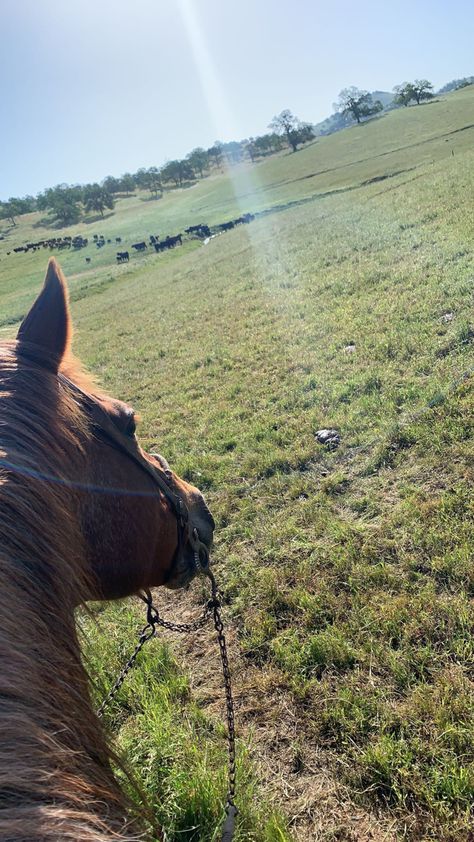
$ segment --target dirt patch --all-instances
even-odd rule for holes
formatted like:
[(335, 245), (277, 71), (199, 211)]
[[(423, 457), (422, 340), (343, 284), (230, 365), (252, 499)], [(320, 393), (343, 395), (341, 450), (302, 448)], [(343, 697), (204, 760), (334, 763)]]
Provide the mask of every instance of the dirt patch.
[[(236, 629), (227, 620), (223, 611), (232, 675), (238, 737), (245, 741), (258, 771), (259, 779), (270, 801), (287, 815), (296, 842), (397, 842), (396, 823), (354, 804), (348, 789), (336, 779), (337, 762), (313, 738), (292, 696), (284, 686), (279, 671), (271, 667), (263, 670), (247, 662), (240, 651)], [(193, 697), (207, 714), (222, 721), (226, 717), (220, 658), (215, 633), (210, 625), (197, 635), (181, 635), (169, 633), (159, 633), (169, 644), (188, 673)], [(201, 604), (198, 585), (193, 593), (176, 594), (160, 589), (154, 592), (156, 603), (165, 618), (178, 622), (188, 622), (199, 615)]]

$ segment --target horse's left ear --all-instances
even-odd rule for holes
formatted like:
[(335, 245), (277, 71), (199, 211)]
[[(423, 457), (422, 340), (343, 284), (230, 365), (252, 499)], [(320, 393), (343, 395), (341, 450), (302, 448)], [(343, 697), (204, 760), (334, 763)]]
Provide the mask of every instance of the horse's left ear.
[(67, 284), (60, 268), (54, 257), (49, 260), (43, 288), (31, 309), (20, 326), (17, 336), (18, 341), (36, 345), (48, 354), (54, 361), (58, 368), (70, 344), (72, 335), (72, 324), (69, 308)]

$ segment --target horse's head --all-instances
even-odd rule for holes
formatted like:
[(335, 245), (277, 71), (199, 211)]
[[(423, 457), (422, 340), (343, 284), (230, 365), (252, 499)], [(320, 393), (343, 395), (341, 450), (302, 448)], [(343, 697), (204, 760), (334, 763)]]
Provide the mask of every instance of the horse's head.
[(56, 262), (53, 258), (49, 264), (43, 289), (22, 323), (17, 336), (16, 352), (19, 361), (31, 366), (57, 396), (59, 414), (63, 405), (68, 404), (78, 414), (74, 420), (75, 454), (64, 471), (72, 502), (72, 508), (82, 536), (82, 549), (91, 584), (89, 596), (96, 598), (117, 598), (159, 585), (176, 588), (186, 585), (201, 566), (208, 565), (214, 522), (201, 493), (172, 472), (163, 456), (144, 453), (135, 436), (135, 418), (133, 409), (125, 403), (100, 393), (70, 354), (72, 330), (66, 283)]

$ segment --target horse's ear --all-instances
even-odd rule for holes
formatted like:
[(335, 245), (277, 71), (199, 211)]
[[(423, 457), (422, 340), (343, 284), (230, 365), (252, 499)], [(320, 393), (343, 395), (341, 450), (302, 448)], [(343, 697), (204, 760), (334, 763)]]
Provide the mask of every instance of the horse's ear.
[(72, 334), (72, 323), (69, 309), (67, 283), (55, 258), (50, 258), (43, 287), (38, 297), (20, 326), (17, 336), (17, 341), (35, 344), (53, 358), (58, 367), (70, 345)]

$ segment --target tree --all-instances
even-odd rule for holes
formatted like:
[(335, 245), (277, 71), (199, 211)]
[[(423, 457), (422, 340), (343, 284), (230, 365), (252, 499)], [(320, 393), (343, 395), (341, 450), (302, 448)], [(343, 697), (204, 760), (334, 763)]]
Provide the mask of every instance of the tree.
[(145, 190), (147, 189), (148, 182), (147, 169), (143, 167), (138, 169), (136, 173), (134, 173), (133, 177), (135, 185), (140, 189)]
[(162, 169), (162, 178), (165, 183), (174, 182), (177, 188), (179, 184), (179, 160), (173, 160), (167, 162)]
[(352, 86), (341, 90), (338, 101), (335, 105), (335, 110), (347, 115), (351, 115), (360, 125), (362, 118), (371, 116), (379, 111), (383, 110), (383, 104), (378, 100), (374, 102), (371, 94), (367, 91), (361, 90)]
[(269, 125), (269, 128), (279, 135), (285, 135), (289, 146), (291, 146), (293, 152), (297, 152), (298, 140), (297, 129), (299, 128), (300, 122), (298, 118), (288, 109), (285, 109), (278, 115), (274, 117)]
[(101, 183), (103, 188), (109, 193), (112, 194), (118, 193), (122, 190), (120, 179), (112, 176), (107, 176)]
[(26, 196), (22, 198), (16, 197), (10, 197), (7, 202), (0, 203), (0, 219), (8, 219), (14, 227), (16, 224), (16, 217), (20, 215), (32, 212), (36, 209), (36, 199), (32, 196)]
[(252, 137), (247, 140), (243, 142), (243, 151), (248, 154), (250, 159), (253, 164), (258, 156), (258, 152), (255, 146), (255, 139)]
[(174, 181), (176, 186), (182, 186), (183, 182), (194, 178), (194, 172), (188, 160), (174, 160), (168, 162), (161, 171), (164, 182)]
[(82, 188), (78, 186), (70, 186), (66, 184), (61, 184), (53, 188), (49, 188), (37, 196), (37, 206), (39, 210), (44, 210), (48, 209), (53, 219), (59, 221), (65, 225), (74, 224), (79, 220), (81, 213), (79, 204), (82, 200)]
[(127, 196), (134, 191), (135, 187), (135, 181), (133, 177), (130, 173), (126, 173), (121, 176), (119, 181), (120, 185), (120, 189), (125, 192)]
[(49, 199), (52, 192), (53, 192), (51, 188), (47, 188), (46, 190), (41, 193), (37, 194), (36, 201), (37, 209), (42, 211), (47, 209), (51, 207)]
[(81, 211), (78, 203), (73, 200), (72, 197), (66, 195), (62, 197), (58, 197), (52, 209), (53, 217), (65, 225), (69, 225), (77, 223), (81, 216)]
[(20, 213), (28, 213), (32, 212), (36, 210), (36, 200), (34, 196), (30, 195), (26, 195), (26, 196), (20, 199), (16, 199), (15, 201), (20, 204)]
[(398, 85), (393, 88), (395, 95), (393, 100), (395, 104), (405, 106), (403, 107), (408, 107), (409, 103), (414, 97), (413, 90), (413, 86), (409, 83), (405, 83)]
[(284, 143), (283, 137), (275, 132), (260, 136), (255, 139), (254, 144), (258, 154), (263, 155), (271, 154), (281, 150)]
[(108, 208), (113, 210), (114, 206), (114, 200), (112, 194), (102, 186), (96, 183), (85, 186), (83, 194), (83, 200), (86, 212), (94, 211), (99, 212), (102, 218), (104, 215), (104, 210)]
[(220, 167), (222, 163), (223, 157), (223, 152), (222, 145), (220, 141), (215, 141), (212, 147), (207, 150), (208, 157), (214, 160), (215, 166)]
[[(253, 163), (259, 157), (274, 153), (281, 150), (285, 143), (283, 137), (274, 132), (256, 137), (251, 137), (247, 140), (241, 142), (242, 153), (247, 153)], [(302, 132), (300, 136), (297, 129), (297, 135), (298, 143), (304, 142), (308, 139), (307, 134), (307, 127), (310, 124), (301, 124), (300, 128)]]
[(229, 164), (235, 164), (239, 163), (242, 159), (243, 151), (243, 147), (241, 142), (234, 141), (230, 141), (223, 144), (222, 149), (226, 157)]
[(432, 99), (434, 95), (432, 91), (433, 91), (433, 84), (424, 78), (423, 80), (415, 80), (412, 86), (413, 91), (413, 95), (418, 105), (419, 105), (422, 100)]
[(134, 175), (130, 177), (138, 188), (144, 190), (149, 190), (157, 199), (158, 193), (163, 194), (163, 179), (163, 171), (155, 166), (153, 166), (148, 169), (144, 168), (140, 168)]
[(189, 181), (195, 179), (195, 174), (193, 168), (188, 160), (184, 159), (178, 160), (179, 182), (181, 187), (184, 181)]
[(186, 157), (192, 169), (199, 172), (201, 179), (204, 177), (204, 170), (209, 168), (209, 156), (207, 151), (200, 147), (197, 147), (190, 152)]
[(456, 91), (472, 85), (474, 82), (474, 77), (470, 77), (460, 80), (456, 87)]
[(412, 83), (405, 82), (404, 84), (395, 86), (394, 90), (395, 94), (394, 101), (397, 104), (407, 107), (411, 101), (416, 101), (418, 105), (424, 100), (427, 100), (433, 98), (433, 85), (426, 79), (424, 80), (416, 80)]
[(314, 139), (315, 135), (314, 130), (312, 124), (308, 123), (301, 123), (296, 131), (297, 139), (298, 144), (304, 144)]
[(147, 188), (156, 199), (158, 197), (158, 193), (163, 194), (163, 188), (162, 179), (160, 171), (157, 167), (153, 166), (146, 171), (144, 182)]
[(437, 94), (441, 94), (448, 93), (454, 90), (460, 89), (468, 86), (474, 83), (474, 75), (469, 77), (464, 77), (461, 79), (456, 79), (452, 80), (446, 84), (437, 91)]
[(0, 219), (5, 219), (11, 222), (12, 226), (16, 226), (16, 217), (18, 214), (18, 210), (14, 200), (11, 199), (6, 202), (0, 204)]

